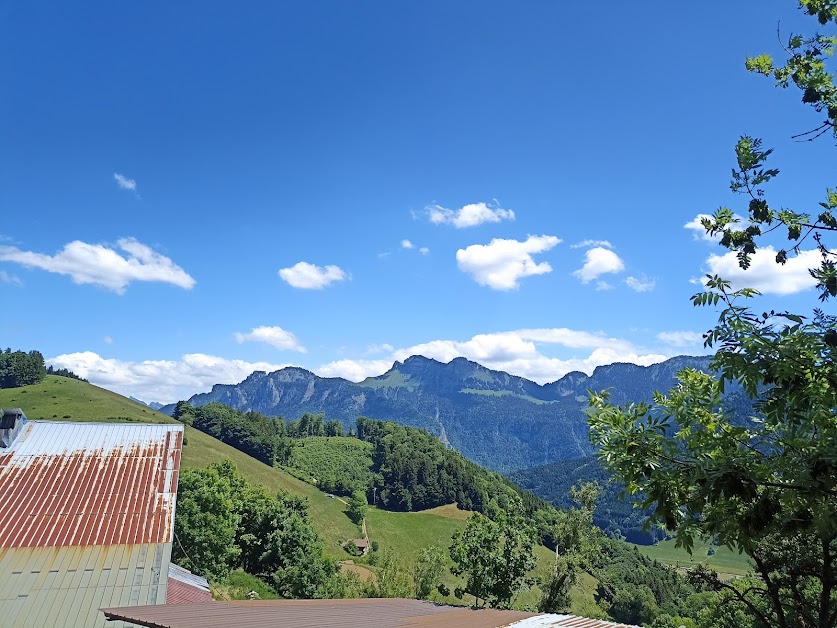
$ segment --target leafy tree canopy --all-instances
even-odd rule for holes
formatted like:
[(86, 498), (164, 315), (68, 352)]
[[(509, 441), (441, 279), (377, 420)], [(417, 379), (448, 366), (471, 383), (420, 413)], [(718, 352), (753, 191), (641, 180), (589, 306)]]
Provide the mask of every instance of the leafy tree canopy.
[[(590, 435), (603, 463), (623, 481), (629, 494), (645, 494), (644, 505), (653, 509), (651, 520), (674, 533), (678, 544), (690, 549), (696, 536), (710, 535), (723, 544), (747, 553), (754, 563), (756, 577), (729, 584), (703, 568), (692, 572), (693, 579), (723, 593), (734, 608), (744, 608), (757, 626), (831, 627), (837, 625), (837, 386), (835, 318), (817, 310), (810, 318), (787, 312), (755, 312), (746, 304), (759, 293), (747, 288), (735, 290), (721, 277), (708, 277), (705, 290), (692, 298), (694, 305), (722, 307), (717, 325), (705, 335), (706, 345), (717, 350), (711, 366), (719, 378), (688, 369), (680, 373), (679, 385), (666, 395), (658, 393), (651, 404), (609, 405), (607, 392), (590, 394)], [(737, 252), (740, 265), (746, 269), (764, 237), (776, 230), (785, 230), (794, 254), (810, 236), (821, 253), (820, 265), (810, 269), (823, 301), (837, 294), (837, 274), (833, 254), (824, 242), (824, 234), (837, 230), (833, 211), (837, 204), (837, 194), (829, 190), (816, 215), (770, 207), (761, 186), (779, 173), (764, 164), (771, 151), (763, 148), (760, 140), (743, 136), (736, 146), (737, 169), (733, 170), (732, 190), (749, 196), (747, 219), (741, 220), (725, 207), (703, 222), (708, 233), (721, 236), (720, 245)], [(781, 87), (795, 85), (803, 91), (803, 100), (826, 117), (821, 126), (800, 136), (810, 140), (828, 131), (837, 131), (837, 90), (827, 65), (837, 39), (819, 34), (809, 37), (791, 35), (786, 47), (788, 61), (779, 67), (765, 54), (746, 61), (749, 70), (774, 77)], [(732, 422), (721, 404), (721, 393), (734, 381), (754, 402), (755, 416), (743, 425)], [(831, 28), (837, 21), (837, 1), (799, 0), (800, 8)], [(637, 596), (621, 595), (612, 601), (630, 615)], [(784, 264), (790, 252), (780, 249), (775, 261)]]
[(505, 516), (499, 517), (494, 521), (478, 513), (469, 518), (464, 530), (453, 535), (449, 553), (454, 563), (451, 573), (466, 577), (465, 587), (458, 588), (454, 593), (461, 598), (465, 593), (474, 596), (476, 607), (486, 604), (493, 608), (508, 608), (517, 592), (522, 588), (527, 572), (534, 568), (536, 561), (534, 553), (535, 530), (523, 516), (520, 507), (511, 509)]
[[(768, 201), (763, 186), (779, 174), (779, 169), (767, 168), (766, 161), (773, 151), (764, 147), (761, 139), (743, 135), (735, 146), (737, 166), (733, 171), (731, 190), (743, 194), (748, 200), (746, 218), (739, 217), (730, 208), (720, 207), (711, 218), (701, 219), (708, 234), (718, 236), (723, 246), (737, 252), (739, 264), (744, 269), (749, 268), (753, 255), (768, 235), (774, 233), (787, 237), (790, 245), (778, 250), (775, 256), (776, 263), (785, 264), (789, 256), (801, 253), (809, 237), (822, 257), (819, 266), (809, 269), (823, 300), (837, 296), (837, 255), (825, 242), (824, 236), (837, 230), (837, 217), (833, 216), (837, 205), (837, 189), (826, 189), (818, 208), (809, 211), (777, 207)], [(809, 104), (823, 119), (817, 127), (794, 136), (801, 141), (812, 141), (829, 132), (837, 138), (837, 88), (834, 74), (828, 69), (837, 43), (835, 36), (817, 33), (812, 35), (789, 34), (783, 47), (788, 58), (780, 65), (769, 55), (764, 54), (746, 59), (746, 70), (772, 78), (782, 89), (794, 86), (801, 90), (803, 103)], [(837, 22), (837, 4), (832, 0), (799, 0), (799, 6), (806, 14), (816, 16), (821, 26), (833, 27)]]
[(4, 352), (0, 352), (0, 388), (15, 388), (40, 383), (46, 375), (46, 370), (43, 356), (40, 352), (35, 350), (27, 352), (21, 351), (13, 351), (8, 347)]

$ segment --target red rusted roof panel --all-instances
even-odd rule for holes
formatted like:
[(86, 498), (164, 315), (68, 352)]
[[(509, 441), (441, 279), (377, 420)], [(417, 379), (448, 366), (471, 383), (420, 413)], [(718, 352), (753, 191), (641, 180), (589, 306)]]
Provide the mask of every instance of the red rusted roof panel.
[(199, 587), (193, 586), (187, 583), (170, 577), (168, 580), (168, 586), (165, 604), (180, 604), (189, 603), (212, 602), (211, 592)]
[(173, 525), (183, 426), (165, 424), (151, 425), (30, 421), (25, 430), (0, 459), (0, 547), (56, 547), (159, 543), (171, 543), (173, 535)]

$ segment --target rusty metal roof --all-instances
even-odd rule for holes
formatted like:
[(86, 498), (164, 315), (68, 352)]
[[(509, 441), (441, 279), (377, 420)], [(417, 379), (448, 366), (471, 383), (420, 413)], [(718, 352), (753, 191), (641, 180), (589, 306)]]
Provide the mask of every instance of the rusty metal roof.
[(59, 547), (125, 544), (170, 543), (172, 539), (175, 501), (183, 433), (181, 425), (150, 425), (30, 421), (9, 449), (0, 452), (0, 547)]
[(511, 625), (514, 628), (639, 628), (638, 626), (612, 622), (603, 620), (585, 618), (572, 615), (554, 614), (543, 614), (523, 620)]
[(168, 580), (168, 589), (165, 604), (176, 604), (212, 601), (211, 589), (207, 580), (171, 562), (169, 567)]
[[(349, 599), (345, 600), (283, 600), (203, 603), (121, 608), (102, 608), (104, 615), (110, 619), (118, 619), (142, 626), (176, 628), (227, 628), (231, 626), (301, 628), (328, 626), (335, 628), (367, 628), (432, 625), (454, 628), (498, 628), (533, 614), (510, 611), (483, 610), (475, 611), (461, 607), (446, 606), (413, 600), (395, 599)], [(411, 623), (422, 619), (430, 619), (431, 623)], [(463, 616), (470, 620), (463, 624)]]
[(226, 628), (230, 626), (301, 628), (328, 626), (335, 628), (414, 628), (436, 626), (448, 628), (563, 628), (568, 627), (591, 628), (634, 627), (565, 615), (548, 615), (514, 611), (480, 610), (402, 599), (351, 599), (347, 600), (294, 600), (240, 601), (101, 609), (106, 617), (152, 628)]

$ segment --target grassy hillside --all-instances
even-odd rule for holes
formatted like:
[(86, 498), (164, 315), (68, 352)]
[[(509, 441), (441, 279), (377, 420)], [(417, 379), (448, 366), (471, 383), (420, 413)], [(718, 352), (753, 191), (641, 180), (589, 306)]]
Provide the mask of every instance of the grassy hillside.
[[(748, 557), (725, 547), (712, 546), (708, 541), (696, 542), (691, 557), (685, 549), (675, 547), (675, 540), (666, 540), (651, 546), (634, 545), (640, 552), (661, 563), (685, 569), (690, 568), (700, 563), (716, 571), (723, 577), (729, 578), (744, 575), (751, 569)], [(709, 556), (710, 549), (715, 553)]]
[[(215, 461), (230, 459), (249, 481), (263, 485), (271, 491), (284, 490), (307, 498), (313, 523), (324, 541), (328, 553), (340, 559), (349, 558), (339, 545), (343, 540), (360, 536), (361, 532), (345, 514), (346, 505), (339, 499), (333, 497), (279, 469), (271, 467), (191, 427), (186, 427), (182, 466), (186, 468), (202, 468)], [(78, 380), (49, 375), (41, 384), (13, 389), (0, 389), (0, 407), (21, 407), (30, 419), (115, 422), (175, 423), (170, 417), (109, 391)], [(379, 542), (381, 549), (391, 548), (406, 562), (413, 560), (423, 546), (436, 545), (447, 548), (453, 533), (463, 528), (470, 513), (457, 509), (453, 504), (421, 512), (391, 512), (371, 507), (367, 519), (367, 527), (370, 538)], [(581, 613), (592, 601), (593, 583), (585, 581), (578, 589), (573, 610)], [(551, 563), (552, 553), (544, 547), (537, 547), (539, 564), (534, 573), (545, 573)], [(518, 602), (533, 606), (541, 594), (536, 590), (521, 593)]]

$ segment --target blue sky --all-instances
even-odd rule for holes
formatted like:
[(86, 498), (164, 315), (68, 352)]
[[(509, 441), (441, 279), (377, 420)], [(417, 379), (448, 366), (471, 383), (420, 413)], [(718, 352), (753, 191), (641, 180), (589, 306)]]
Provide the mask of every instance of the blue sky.
[[(717, 314), (690, 307), (695, 279), (711, 269), (738, 277), (723, 250), (683, 225), (723, 204), (744, 212), (744, 204), (728, 190), (733, 144), (742, 132), (764, 137), (783, 173), (769, 191), (773, 203), (804, 210), (820, 200), (829, 181), (832, 141), (798, 145), (789, 137), (819, 123), (793, 90), (783, 91), (744, 71), (744, 57), (778, 49), (775, 31), (813, 28), (790, 1), (597, 3), (531, 2), (289, 2), (285, 3), (129, 2), (49, 3), (0, 0), (0, 330), (6, 346), (40, 349), (55, 364), (71, 368), (98, 384), (148, 400), (169, 402), (208, 389), (213, 383), (241, 381), (250, 371), (295, 364), (325, 375), (362, 379), (415, 352), (446, 361), (460, 355), (542, 382), (616, 360), (649, 363), (676, 354), (702, 352), (700, 338)], [(765, 306), (807, 310), (816, 302), (802, 266), (758, 265), (742, 282), (765, 289)]]

